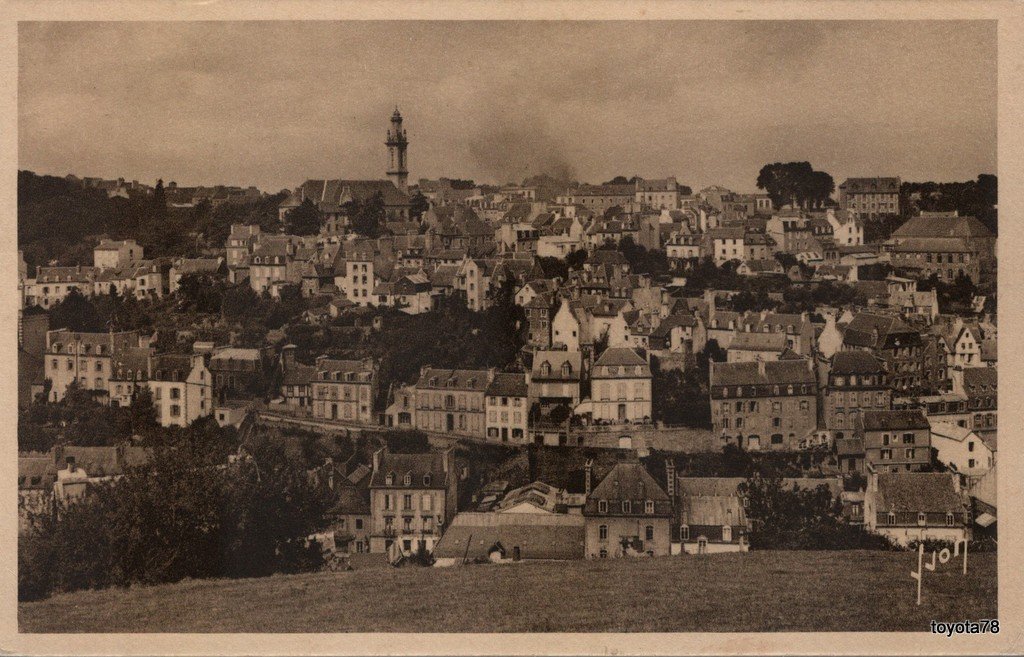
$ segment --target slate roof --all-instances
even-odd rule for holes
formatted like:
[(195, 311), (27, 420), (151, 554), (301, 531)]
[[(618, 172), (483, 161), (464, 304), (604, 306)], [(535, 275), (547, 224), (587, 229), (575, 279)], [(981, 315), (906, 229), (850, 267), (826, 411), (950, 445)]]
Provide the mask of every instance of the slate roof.
[(957, 491), (954, 482), (955, 473), (920, 473), (909, 472), (877, 474), (876, 511), (881, 512), (914, 512), (963, 513), (965, 509), (965, 501), (963, 495)]
[(835, 440), (836, 451), (839, 456), (863, 456), (865, 452), (862, 438), (841, 438)]
[(512, 559), (514, 548), (518, 547), (520, 559), (574, 560), (585, 558), (585, 534), (584, 519), (582, 515), (560, 514), (553, 516), (525, 514), (477, 513), (459, 513), (434, 547), (433, 556), (440, 559), (486, 559), (490, 551), (499, 543), (506, 559)]
[(975, 396), (997, 393), (998, 379), (997, 367), (977, 367), (975, 368), (966, 368), (963, 372), (963, 380), (965, 392), (968, 396)]
[(831, 366), (831, 373), (839, 375), (860, 374), (880, 374), (884, 372), (884, 367), (881, 361), (867, 351), (840, 351), (833, 355)]
[(496, 373), (493, 380), (487, 388), (486, 393), (487, 396), (517, 397), (527, 397), (528, 393), (528, 387), (525, 374), (521, 373)]
[(489, 384), (490, 371), (486, 370), (472, 370), (425, 368), (421, 373), (416, 385), (417, 389), (431, 389), (442, 390), (447, 389), (462, 390), (485, 391)]
[(736, 333), (727, 350), (746, 351), (758, 351), (781, 352), (786, 349), (787, 335), (782, 333), (746, 332), (742, 331)]
[[(443, 489), (447, 487), (448, 475), (454, 476), (454, 473), (446, 473), (444, 467), (445, 454), (437, 452), (410, 454), (391, 453), (385, 450), (381, 454), (378, 469), (371, 475), (370, 487), (377, 488), (387, 487), (387, 475), (392, 472), (395, 476), (393, 485), (388, 488), (419, 489), (427, 488)], [(410, 486), (405, 486), (404, 479), (407, 474), (412, 478)], [(425, 485), (424, 478), (426, 474), (430, 474), (430, 485)]]
[(840, 185), (840, 188), (848, 193), (898, 193), (900, 189), (901, 179), (897, 177), (870, 177), (868, 178), (849, 178)]
[(972, 216), (940, 217), (931, 216), (918, 216), (909, 219), (891, 234), (893, 238), (984, 238), (993, 237), (992, 233), (976, 218)]
[[(752, 385), (797, 384), (815, 383), (814, 373), (809, 369), (806, 359), (762, 362), (715, 363), (711, 370), (711, 385), (715, 386), (732, 385)], [(763, 364), (764, 374), (760, 373)]]
[(670, 501), (668, 495), (640, 462), (619, 462), (612, 469), (591, 492), (587, 499), (596, 500), (640, 500), (645, 499), (657, 502), (665, 502)]
[(679, 503), (679, 520), (681, 524), (700, 526), (746, 525), (747, 519), (741, 500), (736, 494), (719, 496), (683, 496)]
[(867, 410), (862, 414), (863, 430), (868, 431), (901, 430), (927, 429), (931, 426), (921, 410)]
[[(534, 355), (532, 371), (532, 381), (555, 380), (560, 381), (564, 380), (577, 381), (581, 379), (581, 355), (579, 351), (556, 350), (538, 350)], [(569, 363), (571, 370), (567, 379), (562, 376), (562, 367), (565, 362)], [(541, 365), (546, 362), (551, 366), (551, 374), (546, 376), (542, 373)]]
[(307, 180), (282, 203), (282, 207), (295, 207), (307, 198), (320, 206), (327, 206), (333, 210), (344, 203), (349, 195), (358, 201), (364, 201), (379, 192), (383, 197), (386, 206), (408, 206), (410, 197), (403, 193), (389, 180), (352, 180), (332, 179), (330, 180)]
[[(843, 339), (844, 343), (853, 346), (875, 348), (881, 347), (890, 334), (911, 334), (919, 336), (918, 332), (896, 316), (884, 315), (869, 313), (858, 313), (848, 325), (844, 333)], [(874, 333), (877, 329), (877, 339)]]

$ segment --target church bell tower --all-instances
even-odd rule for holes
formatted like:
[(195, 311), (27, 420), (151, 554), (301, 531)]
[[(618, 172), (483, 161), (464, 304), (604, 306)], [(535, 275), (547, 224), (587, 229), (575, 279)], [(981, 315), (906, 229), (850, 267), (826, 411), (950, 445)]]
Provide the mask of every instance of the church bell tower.
[(405, 131), (402, 127), (402, 117), (397, 106), (391, 118), (391, 126), (387, 133), (387, 139), (386, 144), (388, 148), (389, 162), (387, 176), (401, 192), (407, 193), (408, 189), (407, 182), (408, 178), (407, 161), (407, 153), (408, 143)]

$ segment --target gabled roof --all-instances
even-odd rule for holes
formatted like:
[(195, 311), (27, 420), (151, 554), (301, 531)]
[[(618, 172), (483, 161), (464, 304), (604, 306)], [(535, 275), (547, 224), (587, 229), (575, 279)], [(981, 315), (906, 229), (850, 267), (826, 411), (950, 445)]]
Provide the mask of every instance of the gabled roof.
[(877, 493), (875, 506), (878, 512), (942, 512), (959, 514), (965, 512), (965, 501), (963, 496), (957, 489), (954, 481), (955, 473), (908, 473), (886, 473), (877, 475)]
[(501, 551), (506, 559), (512, 558), (517, 547), (520, 559), (576, 560), (585, 557), (585, 520), (581, 514), (549, 514), (468, 513), (464, 512), (457, 515), (435, 546), (433, 554), (438, 559), (486, 559), (493, 550)]
[(671, 500), (658, 483), (639, 462), (619, 462), (612, 469), (591, 492), (587, 499), (596, 500), (641, 500), (645, 499), (657, 502), (666, 502)]

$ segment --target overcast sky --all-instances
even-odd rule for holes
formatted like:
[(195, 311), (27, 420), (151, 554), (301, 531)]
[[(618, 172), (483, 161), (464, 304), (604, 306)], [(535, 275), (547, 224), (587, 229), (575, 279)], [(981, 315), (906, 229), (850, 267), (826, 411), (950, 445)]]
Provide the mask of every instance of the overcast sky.
[(697, 188), (715, 183), (752, 192), (758, 170), (766, 162), (808, 160), (840, 182), (847, 176), (898, 175), (907, 180), (967, 180), (996, 168), (996, 22), (671, 22), (278, 22), (22, 23), (19, 29), (19, 167), (43, 173), (120, 177), (153, 183), (158, 177), (184, 184), (254, 184), (268, 191), (294, 187), (309, 178), (383, 178), (386, 165), (385, 131), (392, 110), (399, 105), (408, 130), (410, 178), (465, 177), (488, 182), (519, 180), (534, 172), (569, 170), (581, 180), (597, 183), (617, 175), (672, 176)]

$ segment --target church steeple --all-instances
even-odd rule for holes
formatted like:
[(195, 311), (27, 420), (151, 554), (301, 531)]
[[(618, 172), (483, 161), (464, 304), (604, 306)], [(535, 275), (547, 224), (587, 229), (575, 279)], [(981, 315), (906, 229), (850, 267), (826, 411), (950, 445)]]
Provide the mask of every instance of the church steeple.
[(387, 176), (394, 183), (396, 187), (404, 193), (408, 191), (407, 181), (408, 177), (407, 162), (407, 152), (408, 142), (405, 131), (402, 126), (402, 117), (397, 106), (391, 118), (391, 126), (387, 133), (387, 142), (389, 161)]

